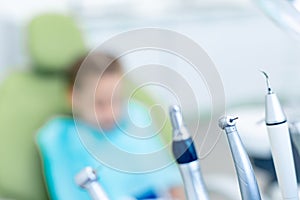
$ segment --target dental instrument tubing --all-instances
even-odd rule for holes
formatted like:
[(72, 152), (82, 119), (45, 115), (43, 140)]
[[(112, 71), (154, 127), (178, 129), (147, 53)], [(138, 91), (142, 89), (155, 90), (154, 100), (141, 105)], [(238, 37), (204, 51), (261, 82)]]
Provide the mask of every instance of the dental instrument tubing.
[(173, 153), (180, 170), (181, 175), (183, 179), (185, 189), (188, 200), (209, 200), (208, 196), (202, 176), (200, 167), (199, 162), (196, 151), (193, 141), (183, 123), (182, 116), (180, 110), (178, 106), (174, 106), (170, 108), (170, 115), (172, 123), (173, 129), (173, 143), (172, 147)]
[(243, 200), (260, 200), (261, 198), (257, 182), (251, 163), (239, 136), (235, 123), (236, 118), (228, 117), (222, 117), (219, 121), (220, 128), (225, 130), (230, 147), (236, 170), (241, 194)]
[(263, 72), (266, 77), (267, 83), (268, 91), (265, 97), (266, 126), (267, 126), (268, 133), (271, 146), (271, 150), (274, 162), (277, 177), (279, 186), (281, 190), (283, 200), (298, 200), (298, 194), (296, 176), (293, 157), (291, 143), (288, 126), (287, 120), (279, 101), (277, 96), (272, 90), (270, 85), (269, 78), (267, 74)]

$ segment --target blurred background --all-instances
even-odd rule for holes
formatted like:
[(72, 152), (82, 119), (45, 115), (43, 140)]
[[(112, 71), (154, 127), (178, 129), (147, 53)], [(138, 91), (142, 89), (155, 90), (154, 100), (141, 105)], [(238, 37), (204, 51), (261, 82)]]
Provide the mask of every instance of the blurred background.
[[(4, 113), (1, 119), (8, 120), (7, 114), (17, 116), (19, 111), (13, 104), (9, 111), (4, 111), (6, 107), (2, 96), (8, 95), (8, 91), (17, 90), (15, 97), (18, 102), (27, 101), (22, 91), (29, 88), (15, 86), (14, 81), (6, 83), (14, 73), (31, 71), (41, 57), (35, 55), (33, 45), (34, 35), (29, 25), (35, 17), (45, 13), (59, 13), (72, 17), (81, 32), (84, 43), (87, 49), (93, 49), (108, 39), (119, 33), (137, 28), (154, 27), (173, 30), (185, 35), (196, 42), (204, 49), (215, 64), (223, 82), (228, 112), (242, 115), (241, 130), (242, 136), (250, 155), (270, 156), (266, 138), (254, 137), (248, 134), (249, 128), (259, 134), (266, 135), (263, 125), (256, 122), (263, 121), (265, 85), (265, 81), (258, 70), (263, 69), (269, 73), (272, 84), (289, 113), (295, 116), (298, 109), (297, 105), (300, 99), (300, 76), (300, 42), (275, 25), (258, 7), (254, 1), (246, 0), (166, 0), (162, 1), (154, 0), (113, 0), (107, 1), (85, 0), (42, 0), (38, 1), (2, 0), (0, 7), (0, 112)], [(238, 194), (238, 187), (234, 169), (225, 135), (221, 134), (218, 143), (210, 154), (201, 160), (204, 176), (212, 175), (207, 182), (212, 185), (217, 180), (226, 183), (233, 181), (233, 193)], [(193, 127), (198, 118), (193, 105), (187, 103), (184, 112), (188, 125)], [(129, 56), (125, 62), (125, 66), (129, 68), (137, 63), (143, 63), (145, 56)], [(160, 91), (154, 87), (149, 89), (149, 93), (158, 101), (168, 104), (169, 100), (162, 95), (157, 95)], [(29, 129), (34, 130), (53, 114), (59, 111), (52, 109)], [(169, 60), (161, 54), (155, 54), (157, 60), (175, 66), (179, 66), (181, 62), (174, 60)], [(203, 112), (209, 112), (210, 104), (210, 99), (206, 92), (200, 105)], [(4, 145), (0, 150), (2, 156), (13, 150)], [(205, 84), (193, 86), (200, 92), (207, 90)], [(264, 175), (258, 170), (260, 184), (264, 183)], [(0, 195), (3, 186), (5, 191), (10, 191), (2, 184), (8, 184), (0, 181)], [(9, 136), (10, 128), (1, 128), (0, 121), (0, 130), (5, 130)], [(157, 71), (157, 75), (168, 78), (172, 78)], [(0, 175), (6, 174), (5, 167), (0, 170)], [(10, 120), (9, 126), (14, 126), (14, 121)], [(188, 103), (188, 95), (183, 101)], [(10, 101), (10, 97), (5, 97), (6, 101)], [(4, 162), (13, 163), (12, 159)], [(45, 102), (41, 107), (47, 107)], [(13, 136), (19, 138), (19, 133)], [(63, 109), (68, 110), (63, 104)], [(7, 185), (13, 185), (13, 181)], [(26, 79), (31, 79), (28, 75)]]
[[(116, 34), (128, 30), (145, 27), (156, 27), (169, 29), (177, 31), (191, 38), (204, 48), (215, 63), (221, 75), (225, 88), (227, 104), (231, 105), (252, 100), (260, 100), (265, 88), (261, 87), (264, 82), (257, 70), (262, 68), (271, 74), (272, 78), (277, 80), (273, 84), (278, 91), (289, 96), (289, 101), (300, 97), (297, 89), (300, 84), (297, 80), (299, 72), (299, 43), (278, 28), (258, 9), (254, 2), (245, 0), (240, 1), (230, 0), (199, 1), (193, 0), (185, 2), (181, 1), (138, 1), (130, 0), (99, 1), (87, 0), (81, 1), (77, 0), (71, 1), (29, 1), (23, 2), (15, 0), (2, 2), (0, 13), (0, 35), (1, 43), (0, 52), (1, 80), (12, 70), (27, 67), (30, 59), (26, 50), (26, 28), (30, 20), (35, 16), (44, 12), (62, 12), (73, 16), (83, 32), (85, 41), (90, 49)], [(244, 87), (235, 87), (242, 82)]]

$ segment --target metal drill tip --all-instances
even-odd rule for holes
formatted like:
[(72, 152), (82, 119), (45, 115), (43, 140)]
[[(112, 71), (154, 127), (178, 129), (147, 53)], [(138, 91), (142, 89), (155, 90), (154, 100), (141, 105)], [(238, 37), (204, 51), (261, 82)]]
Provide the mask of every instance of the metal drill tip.
[(238, 117), (232, 117), (234, 118), (230, 118), (229, 121), (231, 123), (238, 119)]
[(170, 105), (169, 112), (169, 113), (173, 129), (175, 130), (176, 129), (180, 129), (181, 126), (183, 126), (183, 121), (181, 111), (179, 106), (175, 105), (171, 106)]
[(271, 93), (272, 93), (271, 85), (270, 84), (269, 77), (267, 73), (261, 70), (260, 70), (264, 75), (266, 78), (267, 87), (269, 95)]
[(220, 118), (219, 121), (219, 127), (222, 129), (224, 129), (229, 126), (233, 126), (237, 123), (235, 122), (238, 118), (239, 117), (224, 116)]

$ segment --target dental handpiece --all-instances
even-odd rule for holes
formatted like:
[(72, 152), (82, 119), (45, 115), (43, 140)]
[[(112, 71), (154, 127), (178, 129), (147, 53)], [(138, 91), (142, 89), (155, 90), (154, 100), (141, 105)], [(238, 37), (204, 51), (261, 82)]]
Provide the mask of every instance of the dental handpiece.
[(272, 91), (270, 84), (268, 75), (264, 72), (261, 72), (265, 75), (267, 83), (267, 93), (265, 97), (265, 120), (268, 132), (270, 142), (272, 155), (274, 162), (277, 177), (279, 186), (281, 190), (282, 198), (285, 200), (298, 200), (298, 194), (296, 177), (290, 137), (288, 125), (286, 117), (278, 99), (277, 95)]
[(75, 176), (75, 180), (76, 184), (82, 188), (86, 189), (93, 200), (109, 200), (109, 199), (101, 186), (97, 181), (98, 179), (96, 172), (90, 167), (86, 167)]
[(230, 147), (235, 166), (238, 178), (239, 185), (242, 199), (245, 200), (260, 200), (261, 198), (256, 178), (251, 164), (248, 156), (246, 152), (243, 144), (239, 136), (236, 126), (236, 118), (227, 116), (219, 118), (219, 127), (224, 130), (225, 130)]
[(172, 146), (173, 154), (179, 167), (180, 171), (184, 184), (186, 195), (189, 200), (207, 200), (209, 199), (204, 182), (202, 176), (200, 166), (195, 147), (193, 141), (184, 124), (183, 125), (183, 120), (181, 112), (179, 107), (175, 105), (170, 107), (170, 116), (172, 124), (173, 130), (173, 142)]

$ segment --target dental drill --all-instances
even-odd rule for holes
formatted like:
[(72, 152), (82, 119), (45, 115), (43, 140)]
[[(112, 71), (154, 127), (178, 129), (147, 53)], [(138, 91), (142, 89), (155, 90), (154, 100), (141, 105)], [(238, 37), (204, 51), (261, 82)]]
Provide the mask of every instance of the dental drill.
[(283, 200), (298, 200), (298, 194), (296, 176), (291, 144), (288, 125), (286, 117), (278, 99), (277, 95), (272, 91), (270, 84), (268, 75), (262, 71), (266, 78), (267, 88), (267, 93), (265, 97), (265, 122), (267, 127), (271, 148), (272, 155), (274, 162), (277, 177)]
[(170, 107), (170, 116), (172, 124), (173, 130), (173, 142), (172, 146), (173, 154), (179, 167), (182, 178), (184, 183), (186, 195), (188, 200), (209, 200), (208, 196), (202, 176), (200, 168), (199, 162), (196, 151), (193, 141), (184, 124), (183, 125), (183, 120), (181, 112), (179, 107), (175, 105)]
[(219, 127), (224, 130), (225, 130), (230, 147), (235, 166), (237, 173), (241, 196), (243, 200), (260, 200), (261, 198), (256, 178), (253, 171), (249, 158), (246, 152), (243, 144), (239, 136), (236, 126), (236, 120), (237, 118), (226, 116), (219, 118)]
[(97, 182), (98, 178), (96, 172), (90, 167), (86, 167), (76, 175), (75, 180), (76, 184), (82, 188), (86, 189), (93, 200), (109, 200), (109, 199), (99, 183)]

